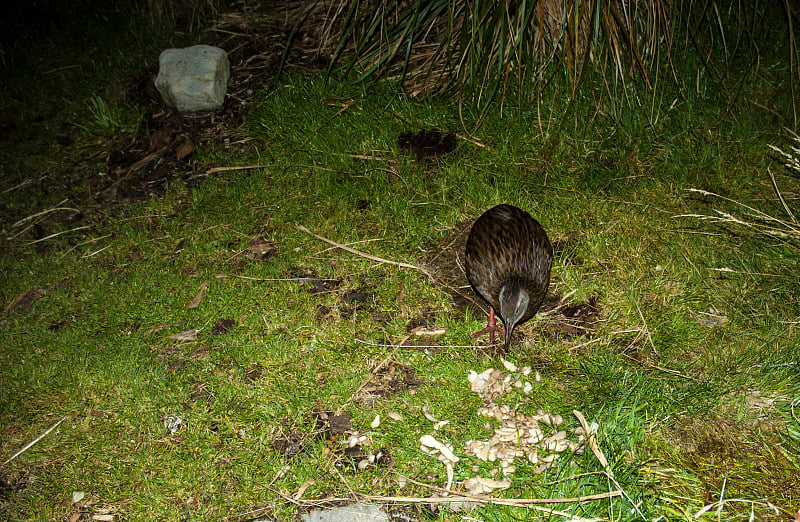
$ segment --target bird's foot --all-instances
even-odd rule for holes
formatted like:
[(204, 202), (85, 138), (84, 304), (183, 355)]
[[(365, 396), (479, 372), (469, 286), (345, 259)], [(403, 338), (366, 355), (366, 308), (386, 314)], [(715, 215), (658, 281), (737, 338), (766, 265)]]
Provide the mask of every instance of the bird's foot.
[(487, 333), (489, 334), (490, 344), (494, 344), (495, 340), (494, 338), (495, 332), (499, 332), (502, 335), (504, 335), (504, 330), (497, 326), (494, 309), (490, 307), (489, 320), (487, 326), (481, 330), (471, 335), (474, 339)]
[(498, 333), (503, 334), (504, 330), (498, 326), (494, 325), (495, 326), (488, 326), (479, 331), (472, 334), (472, 337), (475, 338), (479, 337), (488, 333), (490, 337), (490, 343), (494, 345), (494, 336), (495, 332), (500, 332)]

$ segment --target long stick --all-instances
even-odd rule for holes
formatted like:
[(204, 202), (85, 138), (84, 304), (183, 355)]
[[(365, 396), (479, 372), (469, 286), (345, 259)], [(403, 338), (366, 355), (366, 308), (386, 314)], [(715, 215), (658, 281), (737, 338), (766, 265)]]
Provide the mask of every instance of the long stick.
[(418, 270), (430, 278), (434, 279), (432, 275), (422, 268), (408, 263), (393, 261), (359, 251), (340, 243), (336, 242), (314, 233), (302, 225), (296, 224), (298, 229), (311, 235), (318, 239), (331, 245), (346, 251), (365, 258), (382, 263), (391, 264), (396, 266)]
[(68, 417), (64, 417), (44, 432), (27, 444), (8, 459), (2, 464), (4, 466), (13, 460), (26, 451), (31, 447), (37, 443), (43, 438), (51, 432), (64, 421)]

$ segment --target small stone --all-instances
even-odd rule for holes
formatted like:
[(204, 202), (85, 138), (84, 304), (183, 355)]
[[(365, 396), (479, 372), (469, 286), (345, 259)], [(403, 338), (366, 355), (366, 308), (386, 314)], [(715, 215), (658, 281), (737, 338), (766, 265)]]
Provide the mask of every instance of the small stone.
[(182, 112), (215, 109), (222, 108), (230, 74), (230, 66), (227, 53), (223, 50), (216, 47), (205, 45), (196, 45), (180, 49), (168, 49), (162, 52), (159, 59), (159, 72), (155, 81), (155, 85), (166, 104)]

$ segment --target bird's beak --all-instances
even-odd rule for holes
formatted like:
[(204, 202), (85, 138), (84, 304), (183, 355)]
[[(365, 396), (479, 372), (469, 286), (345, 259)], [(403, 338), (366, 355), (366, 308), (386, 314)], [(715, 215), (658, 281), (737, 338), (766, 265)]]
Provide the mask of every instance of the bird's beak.
[(510, 344), (510, 343), (515, 325), (514, 323), (511, 323), (506, 325), (505, 332), (505, 340), (504, 349), (507, 350)]

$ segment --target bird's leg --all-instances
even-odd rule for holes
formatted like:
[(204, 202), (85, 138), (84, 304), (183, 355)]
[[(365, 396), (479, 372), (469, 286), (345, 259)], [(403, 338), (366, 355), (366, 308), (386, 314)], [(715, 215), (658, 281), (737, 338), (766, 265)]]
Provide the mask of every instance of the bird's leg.
[(478, 337), (487, 333), (489, 333), (490, 344), (494, 344), (494, 336), (495, 332), (502, 332), (503, 330), (497, 326), (497, 323), (495, 315), (495, 311), (493, 307), (490, 307), (489, 318), (487, 326), (483, 329), (473, 334), (472, 333), (472, 337)]

